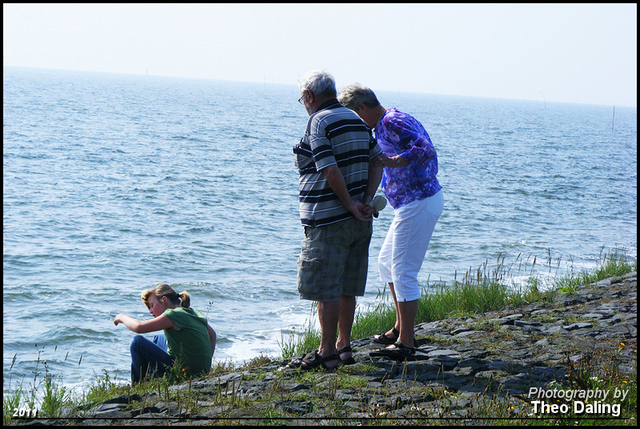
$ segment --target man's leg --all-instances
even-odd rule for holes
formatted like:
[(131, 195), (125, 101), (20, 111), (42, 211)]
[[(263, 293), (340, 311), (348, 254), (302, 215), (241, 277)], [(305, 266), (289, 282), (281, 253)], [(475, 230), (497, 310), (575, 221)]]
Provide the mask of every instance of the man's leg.
[(340, 316), (340, 301), (333, 301), (329, 302), (318, 302), (318, 313), (321, 331), (321, 336), (320, 347), (318, 353), (321, 357), (326, 357), (336, 353), (336, 340), (338, 323)]
[[(354, 220), (350, 223), (348, 251), (345, 262), (345, 267), (342, 278), (342, 289), (340, 297), (340, 311), (338, 324), (339, 334), (336, 345), (336, 349), (340, 350), (350, 346), (351, 334), (356, 308), (356, 296), (364, 296), (368, 271), (369, 253), (369, 248), (372, 232), (372, 227), (371, 223)], [(343, 359), (349, 359), (348, 352), (343, 352), (348, 354)]]
[(340, 302), (338, 326), (338, 339), (335, 347), (339, 350), (350, 345), (351, 331), (354, 319), (356, 304), (356, 300), (355, 296), (351, 296), (341, 295)]

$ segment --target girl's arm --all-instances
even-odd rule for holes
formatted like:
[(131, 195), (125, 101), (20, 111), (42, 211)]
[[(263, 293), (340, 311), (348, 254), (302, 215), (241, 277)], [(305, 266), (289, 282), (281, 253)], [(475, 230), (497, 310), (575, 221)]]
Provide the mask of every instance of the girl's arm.
[(161, 315), (150, 320), (141, 321), (121, 313), (114, 318), (114, 323), (117, 327), (118, 323), (123, 323), (127, 328), (136, 333), (144, 333), (157, 331), (165, 329), (178, 329), (177, 325), (167, 317)]
[(215, 350), (216, 340), (216, 334), (209, 324), (207, 324), (208, 331), (211, 344), (211, 345), (212, 357), (213, 355)]

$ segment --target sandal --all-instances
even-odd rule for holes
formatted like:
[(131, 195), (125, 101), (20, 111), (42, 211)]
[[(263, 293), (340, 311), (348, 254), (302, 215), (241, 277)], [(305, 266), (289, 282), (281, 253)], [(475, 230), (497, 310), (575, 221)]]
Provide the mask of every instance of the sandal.
[[(320, 366), (326, 370), (330, 370), (334, 369), (339, 366), (341, 362), (339, 354), (333, 354), (326, 357), (321, 357), (318, 353), (317, 349), (312, 352), (299, 361), (299, 368), (306, 371), (316, 368)], [(337, 364), (334, 366), (328, 366), (326, 362), (331, 362), (333, 361), (337, 361)]]
[[(352, 350), (350, 346), (346, 346), (338, 351), (338, 355), (341, 363), (345, 365), (351, 365), (356, 363), (355, 359), (352, 356)], [(347, 357), (343, 359), (342, 356), (344, 354), (348, 354), (348, 357)]]
[(395, 338), (391, 338), (387, 336), (386, 337), (386, 332), (384, 332), (380, 334), (374, 336), (373, 341), (374, 342), (381, 344), (390, 345), (394, 344), (398, 339), (399, 335), (399, 331), (394, 328), (393, 326), (392, 331), (393, 335), (395, 335)]
[(314, 352), (305, 352), (300, 355), (294, 356), (293, 356), (290, 361), (286, 366), (296, 368), (300, 367), (302, 360), (307, 356)]
[(404, 346), (401, 342), (396, 342), (391, 346), (386, 348), (374, 350), (370, 353), (370, 357), (387, 357), (395, 359), (399, 361), (413, 361), (417, 360), (416, 355), (416, 349), (411, 347)]

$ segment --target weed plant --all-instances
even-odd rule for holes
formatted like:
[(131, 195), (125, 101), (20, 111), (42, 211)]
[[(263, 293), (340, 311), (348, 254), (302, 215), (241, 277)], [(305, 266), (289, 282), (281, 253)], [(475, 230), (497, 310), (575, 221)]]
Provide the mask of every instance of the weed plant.
[[(539, 276), (533, 274), (537, 258), (522, 259), (520, 254), (510, 266), (505, 265), (505, 255), (501, 253), (497, 256), (495, 269), (490, 270), (487, 261), (474, 271), (468, 270), (460, 281), (454, 280), (453, 284), (439, 283), (424, 286), (418, 305), (416, 324), (450, 318), (481, 314), (510, 307), (513, 308), (534, 302), (553, 299), (553, 295), (558, 292), (575, 292), (578, 286), (587, 284), (637, 270), (637, 260), (629, 258), (618, 250), (606, 255), (602, 250), (597, 265), (593, 271), (584, 270), (576, 274), (570, 274), (555, 281), (548, 290), (542, 290), (542, 283)], [(356, 314), (352, 330), (351, 338), (367, 338), (379, 333), (388, 331), (395, 323), (395, 309), (384, 289), (378, 293), (379, 303), (373, 311)], [(310, 324), (305, 333), (295, 341), (291, 336), (288, 341), (283, 341), (282, 352), (285, 359), (319, 348), (320, 338), (319, 332)], [(522, 285), (518, 286), (513, 279), (522, 276), (523, 272), (528, 276)], [(546, 262), (547, 267), (560, 267), (560, 257), (555, 264), (550, 257)], [(313, 313), (309, 320), (315, 320)]]
[[(246, 375), (271, 363), (271, 358), (262, 355), (240, 365), (230, 361), (215, 361), (208, 378), (236, 372), (241, 373), (239, 380), (228, 383), (207, 394), (205, 405), (191, 387), (191, 383), (177, 367), (161, 378), (152, 378), (135, 385), (123, 384), (105, 370), (85, 392), (78, 395), (62, 386), (62, 376), (54, 376), (41, 356), (43, 349), (39, 349), (32, 383), (25, 385), (25, 377), (16, 382), (12, 372), (16, 356), (3, 380), (3, 425), (20, 423), (12, 418), (15, 410), (22, 407), (38, 410), (38, 417), (84, 417), (93, 406), (113, 397), (127, 395), (130, 399), (128, 409), (145, 411), (148, 394), (154, 394), (185, 418), (198, 414), (203, 407), (214, 409), (221, 418), (232, 418), (244, 413), (269, 420), (270, 424), (309, 424), (306, 420), (297, 421), (274, 404), (303, 403), (307, 406), (331, 411), (332, 416), (339, 419), (354, 411), (373, 414), (374, 420), (363, 419), (360, 424), (379, 425), (398, 423), (385, 408), (372, 411), (367, 405), (344, 404), (337, 395), (339, 388), (359, 391), (363, 398), (392, 392), (372, 392), (362, 378), (354, 377), (355, 368), (340, 367), (331, 378), (315, 387), (324, 393), (315, 399), (281, 389), (282, 374), (269, 392), (253, 402), (239, 393), (240, 380), (249, 377), (262, 378), (265, 374)], [(445, 284), (426, 285), (420, 301), (416, 323), (477, 314), (552, 298), (553, 294), (560, 292), (573, 293), (580, 286), (637, 270), (637, 261), (615, 252), (608, 255), (601, 254), (595, 271), (584, 271), (557, 279), (550, 289), (543, 290), (539, 276), (532, 275), (519, 287), (511, 280), (525, 268), (532, 274), (536, 259), (517, 260), (507, 268), (502, 254), (498, 256), (495, 269), (490, 270), (487, 262), (476, 270), (466, 272), (461, 281)], [(411, 398), (430, 396), (438, 401), (436, 408), (426, 409), (412, 402), (405, 424), (470, 424), (474, 418), (490, 417), (494, 425), (512, 425), (520, 419), (520, 424), (553, 425), (575, 425), (577, 416), (571, 415), (549, 420), (531, 420), (525, 404), (502, 399), (488, 390), (478, 393), (475, 406), (467, 416), (450, 413), (447, 404), (456, 399), (454, 394), (444, 389), (430, 388), (428, 392), (408, 393)], [(568, 361), (568, 388), (623, 388), (629, 390), (628, 398), (623, 405), (634, 426), (637, 413), (637, 380), (621, 374), (617, 366), (616, 354), (603, 349), (594, 353), (593, 358), (575, 362)], [(383, 298), (384, 292), (375, 310), (356, 315), (352, 332), (352, 338), (364, 338), (388, 330), (395, 320), (395, 309)], [(293, 335), (281, 341), (282, 359), (318, 348), (319, 334), (312, 322), (296, 340)], [(301, 384), (318, 382), (309, 372), (293, 375)], [(212, 424), (248, 424), (239, 420), (213, 420)], [(635, 352), (621, 342), (617, 353)], [(376, 370), (363, 364), (359, 371), (371, 372)], [(602, 420), (586, 420), (585, 424), (603, 424)], [(183, 387), (178, 390), (170, 387), (181, 383)], [(342, 424), (354, 424), (353, 420), (346, 419)], [(312, 309), (311, 321), (318, 317)], [(604, 424), (620, 424), (619, 419)], [(551, 268), (552, 262), (549, 257), (546, 263)]]

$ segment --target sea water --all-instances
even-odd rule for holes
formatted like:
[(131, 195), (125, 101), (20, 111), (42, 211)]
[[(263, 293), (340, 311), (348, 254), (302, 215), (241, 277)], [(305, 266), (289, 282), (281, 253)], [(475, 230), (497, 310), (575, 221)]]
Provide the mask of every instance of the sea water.
[[(151, 317), (140, 299), (140, 292), (161, 281), (192, 295), (192, 306), (204, 312), (218, 336), (215, 360), (244, 361), (261, 354), (279, 356), (283, 345), (317, 321), (310, 302), (299, 299), (296, 288), (297, 260), (303, 236), (298, 210), (298, 179), (292, 149), (303, 134), (308, 115), (297, 102), (300, 93), (295, 83), (284, 85), (3, 67), (3, 371), (5, 383), (36, 382), (38, 372), (60, 375), (64, 384), (81, 390), (106, 372), (118, 380), (129, 381), (131, 330), (113, 324), (113, 317), (121, 312), (142, 320)], [(411, 113), (424, 125), (436, 147), (445, 203), (419, 277), (426, 294), (435, 283), (447, 284), (488, 262), (490, 266), (503, 258), (516, 280), (531, 275), (559, 275), (594, 268), (603, 252), (619, 250), (634, 258), (637, 252), (637, 108), (603, 106), (445, 96), (377, 91), (381, 104)], [(359, 302), (358, 311), (369, 311), (386, 298), (377, 273), (377, 255), (394, 213), (389, 205), (374, 222), (367, 293)]]

